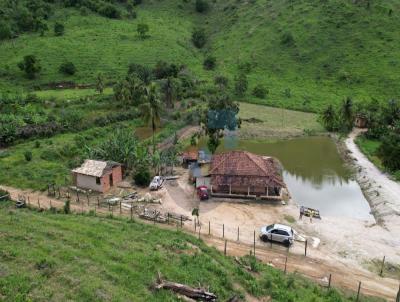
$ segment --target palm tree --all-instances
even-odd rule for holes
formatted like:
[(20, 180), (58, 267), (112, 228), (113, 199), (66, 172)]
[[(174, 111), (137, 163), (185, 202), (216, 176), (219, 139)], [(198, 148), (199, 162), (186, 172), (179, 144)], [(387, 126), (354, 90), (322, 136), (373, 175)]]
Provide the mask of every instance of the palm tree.
[(175, 87), (173, 80), (171, 77), (168, 77), (165, 81), (162, 86), (162, 90), (164, 94), (164, 99), (166, 104), (168, 108), (173, 108), (174, 106), (173, 101), (174, 97), (174, 93)]
[(329, 105), (322, 113), (321, 118), (325, 128), (329, 131), (333, 131), (335, 127), (336, 117), (336, 113), (334, 107), (331, 105)]
[(148, 87), (145, 88), (145, 93), (144, 98), (145, 102), (140, 106), (140, 110), (143, 116), (144, 123), (151, 124), (152, 129), (153, 151), (153, 155), (155, 152), (155, 134), (157, 127), (160, 123), (160, 117), (162, 112), (162, 108), (158, 92), (155, 84), (151, 83)]
[(353, 125), (354, 120), (353, 109), (353, 102), (350, 97), (347, 97), (343, 102), (341, 108), (341, 116), (346, 128), (346, 130), (351, 130)]

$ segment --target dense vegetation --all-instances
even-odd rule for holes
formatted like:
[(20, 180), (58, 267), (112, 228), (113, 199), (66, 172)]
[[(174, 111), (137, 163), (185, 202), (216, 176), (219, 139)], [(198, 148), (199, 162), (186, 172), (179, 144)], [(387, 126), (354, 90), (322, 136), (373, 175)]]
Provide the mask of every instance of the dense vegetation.
[(356, 141), (360, 147), (378, 167), (384, 168), (395, 175), (396, 179), (400, 179), (400, 102), (396, 100), (391, 100), (384, 103), (374, 100), (367, 102), (360, 102), (354, 103), (349, 97), (342, 102), (341, 106), (337, 108), (331, 104), (320, 114), (320, 119), (322, 123), (328, 131), (339, 131), (343, 133), (350, 131), (353, 127), (354, 122), (357, 117), (365, 120), (368, 131), (360, 138)]
[[(0, 274), (0, 297), (6, 301), (66, 301), (181, 301), (170, 291), (153, 291), (150, 286), (155, 282), (158, 270), (168, 280), (184, 283), (196, 287), (200, 284), (216, 294), (220, 301), (225, 301), (235, 295), (243, 298), (247, 295), (258, 297), (271, 297), (273, 301), (318, 301), (337, 302), (354, 301), (355, 298), (346, 296), (333, 289), (327, 290), (295, 274), (286, 274), (269, 266), (261, 264), (248, 256), (242, 259), (255, 272), (249, 272), (230, 258), (205, 245), (202, 241), (179, 231), (164, 230), (155, 226), (123, 220), (89, 216), (57, 214), (49, 212), (37, 212), (27, 209), (16, 210), (12, 205), (3, 201), (0, 205), (0, 223), (2, 235), (0, 239)], [(364, 297), (362, 301), (374, 301)]]
[[(199, 79), (211, 84), (216, 76), (225, 75), (230, 90), (237, 93), (237, 98), (255, 102), (305, 110), (317, 111), (325, 104), (338, 103), (346, 97), (362, 101), (374, 98), (384, 101), (399, 97), (399, 76), (397, 72), (400, 43), (397, 35), (400, 25), (399, 6), (396, 0), (356, 0), (301, 1), (291, 0), (278, 1), (256, 0), (246, 2), (230, 1), (188, 1), (176, 0), (154, 1), (19, 1), (17, 5), (10, 5), (11, 0), (2, 0), (0, 12), (2, 40), (0, 46), (0, 86), (9, 91), (24, 88), (48, 87), (49, 83), (69, 81), (95, 85), (98, 73), (103, 72), (106, 84), (115, 81), (115, 75), (123, 76), (129, 63), (137, 63), (153, 67), (161, 60), (189, 67)], [(17, 66), (28, 55), (34, 55), (40, 67), (33, 82)], [(76, 67), (73, 74), (60, 72), (60, 67), (68, 61)], [(64, 30), (56, 29), (56, 22), (62, 25)]]

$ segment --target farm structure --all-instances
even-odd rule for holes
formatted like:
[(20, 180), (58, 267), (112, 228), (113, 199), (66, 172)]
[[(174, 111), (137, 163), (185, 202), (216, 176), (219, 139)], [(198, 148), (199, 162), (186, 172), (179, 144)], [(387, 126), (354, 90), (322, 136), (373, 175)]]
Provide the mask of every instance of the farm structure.
[(82, 166), (72, 170), (72, 176), (74, 185), (80, 188), (93, 190), (94, 191), (103, 193), (108, 191), (112, 187), (116, 184), (122, 181), (122, 165), (116, 162), (110, 161), (103, 161), (91, 160), (87, 159), (82, 165)]
[(214, 155), (211, 162), (210, 172), (211, 180), (211, 195), (216, 197), (243, 198), (253, 199), (276, 200), (282, 200), (283, 196), (282, 191), (286, 186), (281, 175), (281, 167), (278, 161), (271, 157), (262, 156), (256, 155), (246, 151), (230, 151), (230, 152)]

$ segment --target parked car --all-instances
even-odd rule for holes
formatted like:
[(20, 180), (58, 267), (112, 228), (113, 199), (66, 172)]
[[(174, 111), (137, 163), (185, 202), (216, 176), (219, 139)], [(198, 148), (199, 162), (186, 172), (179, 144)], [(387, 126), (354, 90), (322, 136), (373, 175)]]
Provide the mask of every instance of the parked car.
[(208, 189), (207, 186), (199, 186), (197, 189), (197, 194), (200, 200), (205, 200), (209, 199)]
[(157, 190), (161, 188), (163, 184), (164, 180), (161, 176), (155, 176), (151, 182), (149, 186), (150, 190)]
[(278, 242), (283, 243), (288, 246), (292, 244), (294, 240), (294, 233), (292, 228), (288, 226), (280, 224), (273, 224), (271, 225), (265, 226), (261, 228), (260, 239), (264, 241), (274, 241)]

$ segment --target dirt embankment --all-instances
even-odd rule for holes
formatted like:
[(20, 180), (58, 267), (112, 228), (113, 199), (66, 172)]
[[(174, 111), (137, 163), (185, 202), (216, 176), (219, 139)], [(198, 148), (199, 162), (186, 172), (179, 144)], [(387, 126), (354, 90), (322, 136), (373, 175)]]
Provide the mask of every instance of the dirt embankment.
[(397, 182), (390, 179), (388, 175), (379, 170), (359, 149), (355, 142), (355, 138), (365, 130), (355, 128), (349, 135), (345, 141), (345, 145), (349, 151), (348, 158), (357, 171), (356, 175), (358, 182), (370, 204), (373, 213), (377, 221), (389, 230), (400, 234), (400, 184)]

